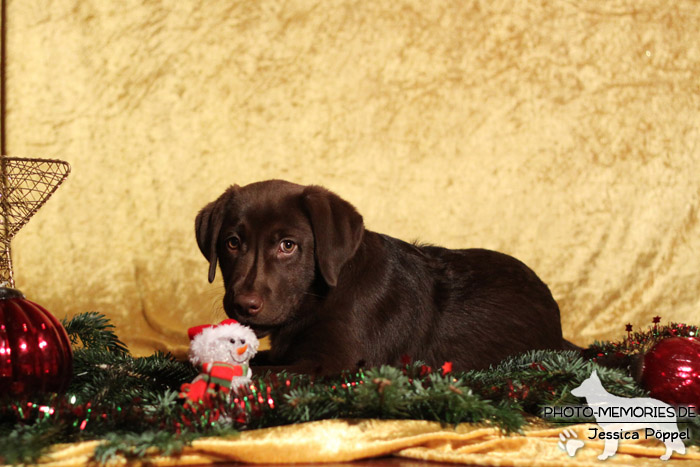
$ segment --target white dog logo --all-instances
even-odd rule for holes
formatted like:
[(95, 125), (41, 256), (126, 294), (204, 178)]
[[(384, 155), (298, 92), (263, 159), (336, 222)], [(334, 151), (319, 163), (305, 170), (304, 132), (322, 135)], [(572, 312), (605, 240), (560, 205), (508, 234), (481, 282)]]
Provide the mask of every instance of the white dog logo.
[(661, 401), (651, 398), (623, 398), (608, 393), (602, 385), (597, 373), (593, 371), (590, 377), (583, 381), (580, 386), (571, 390), (571, 394), (577, 397), (585, 398), (587, 403), (593, 410), (597, 422), (602, 429), (600, 433), (595, 429), (594, 436), (605, 440), (604, 451), (598, 458), (603, 461), (616, 453), (619, 439), (639, 439), (637, 431), (643, 430), (646, 437), (654, 436), (665, 444), (666, 451), (659, 459), (668, 460), (674, 451), (685, 455), (685, 446), (682, 439), (688, 437), (688, 433), (679, 432), (676, 422), (676, 416), (673, 407)]

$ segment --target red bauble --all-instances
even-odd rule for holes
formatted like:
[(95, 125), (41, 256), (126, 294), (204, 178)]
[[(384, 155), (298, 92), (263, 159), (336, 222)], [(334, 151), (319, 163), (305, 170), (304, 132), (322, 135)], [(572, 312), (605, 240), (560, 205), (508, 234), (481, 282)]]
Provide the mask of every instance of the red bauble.
[(641, 382), (643, 387), (649, 391), (652, 397), (674, 405), (691, 405), (696, 407), (696, 414), (700, 407), (700, 340), (695, 338), (671, 337), (658, 342), (644, 355)]
[(66, 331), (57, 319), (42, 307), (26, 299), (22, 293), (14, 289), (0, 287), (0, 396), (18, 396), (49, 392), (61, 392), (66, 389), (72, 375), (72, 350)]

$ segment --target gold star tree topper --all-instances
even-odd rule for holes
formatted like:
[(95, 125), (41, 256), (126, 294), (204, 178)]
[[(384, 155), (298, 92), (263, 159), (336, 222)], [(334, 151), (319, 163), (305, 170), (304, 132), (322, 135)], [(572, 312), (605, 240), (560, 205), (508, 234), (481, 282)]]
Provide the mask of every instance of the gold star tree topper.
[(11, 254), (11, 240), (16, 234), (40, 208), (65, 180), (70, 172), (70, 165), (65, 161), (50, 159), (21, 158), (0, 156), (0, 209), (2, 213), (0, 220), (0, 238), (2, 242), (0, 254), (0, 286), (14, 288), (14, 283)]

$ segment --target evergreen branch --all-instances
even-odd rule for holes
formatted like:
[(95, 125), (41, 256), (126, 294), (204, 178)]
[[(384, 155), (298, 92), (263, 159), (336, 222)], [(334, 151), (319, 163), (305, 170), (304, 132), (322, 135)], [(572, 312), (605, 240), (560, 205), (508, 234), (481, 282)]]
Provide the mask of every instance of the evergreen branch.
[(594, 369), (598, 371), (599, 376), (605, 387), (613, 394), (625, 397), (638, 397), (646, 395), (646, 391), (640, 388), (630, 375), (624, 369), (614, 369), (602, 367), (594, 362), (583, 358), (577, 351), (563, 351), (536, 350), (506, 359), (500, 364), (487, 370), (471, 371), (464, 374), (465, 384), (484, 397), (493, 400), (509, 400), (515, 402), (526, 412), (537, 415), (544, 405), (573, 405), (579, 403), (579, 399), (570, 394), (570, 389), (578, 385), (589, 376)]
[(525, 422), (523, 415), (516, 404), (509, 401), (497, 403), (484, 399), (467, 386), (464, 378), (459, 378), (452, 375), (442, 375), (435, 373), (429, 377), (431, 391), (419, 383), (414, 383), (420, 401), (410, 413), (410, 418), (418, 418), (438, 421), (456, 426), (460, 423), (468, 422), (477, 423), (485, 421), (491, 422), (508, 432), (519, 431)]
[(128, 350), (124, 343), (120, 341), (114, 332), (114, 325), (102, 314), (95, 312), (86, 312), (74, 316), (69, 320), (64, 318), (61, 322), (67, 332), (73, 346), (82, 345), (83, 348), (92, 349), (102, 349), (121, 354), (127, 354)]
[(123, 457), (127, 461), (142, 461), (151, 455), (172, 456), (181, 453), (184, 448), (191, 445), (194, 440), (207, 436), (225, 436), (229, 437), (239, 433), (229, 427), (215, 427), (210, 429), (195, 431), (171, 432), (160, 430), (150, 430), (139, 433), (123, 432), (108, 433), (104, 438), (105, 442), (97, 446), (93, 454), (93, 460), (102, 465), (106, 465), (117, 461), (119, 457)]
[(411, 406), (410, 390), (414, 389), (406, 375), (400, 369), (388, 366), (382, 366), (378, 368), (373, 368), (368, 370), (362, 384), (356, 386), (353, 392), (352, 402), (353, 409), (357, 411), (357, 416), (372, 418), (403, 419), (408, 418)]
[(155, 396), (149, 396), (167, 391), (179, 389), (182, 383), (193, 379), (198, 374), (189, 362), (180, 362), (171, 355), (158, 352), (148, 357), (134, 357), (127, 353), (117, 353), (101, 349), (77, 349), (74, 353), (74, 375), (68, 393), (75, 396), (79, 401), (90, 400), (108, 402), (113, 405), (121, 405), (128, 404), (136, 398), (143, 400), (154, 400)]
[(94, 460), (100, 464), (105, 465), (115, 461), (120, 456), (125, 458), (127, 462), (146, 458), (150, 454), (169, 456), (180, 453), (184, 447), (191, 445), (192, 441), (199, 436), (190, 432), (178, 435), (164, 431), (146, 431), (141, 433), (108, 433), (104, 438), (105, 442), (97, 446), (93, 454)]
[(29, 426), (19, 424), (14, 426), (9, 429), (5, 425), (4, 429), (0, 429), (0, 464), (33, 464), (37, 462), (40, 457), (51, 445), (65, 440), (66, 436), (62, 424), (39, 423)]
[(689, 435), (690, 439), (685, 441), (686, 446), (693, 445), (700, 446), (700, 417), (697, 413), (696, 416), (686, 420), (678, 422), (678, 427), (679, 431), (683, 431), (687, 430)]

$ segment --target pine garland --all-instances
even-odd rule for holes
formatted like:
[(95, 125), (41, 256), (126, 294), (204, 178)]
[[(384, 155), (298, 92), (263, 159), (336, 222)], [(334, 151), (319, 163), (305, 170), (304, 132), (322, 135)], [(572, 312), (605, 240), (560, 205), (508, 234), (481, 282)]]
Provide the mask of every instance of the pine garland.
[[(250, 386), (237, 392), (232, 400), (223, 394), (208, 405), (193, 409), (184, 407), (178, 396), (180, 385), (193, 379), (199, 373), (193, 366), (160, 352), (147, 357), (133, 357), (114, 332), (114, 328), (103, 315), (92, 312), (78, 315), (63, 323), (74, 346), (74, 376), (67, 392), (64, 396), (49, 395), (33, 400), (0, 401), (0, 463), (32, 463), (53, 443), (98, 439), (104, 440), (95, 453), (95, 462), (105, 463), (119, 455), (129, 459), (142, 458), (154, 450), (165, 455), (175, 454), (201, 436), (230, 435), (237, 431), (333, 418), (422, 419), (453, 425), (465, 422), (489, 424), (509, 433), (521, 431), (528, 416), (540, 416), (544, 407), (580, 405), (581, 401), (569, 393), (595, 369), (607, 390), (621, 397), (636, 397), (646, 395), (630, 375), (630, 367), (606, 368), (595, 361), (601, 357), (612, 355), (635, 355), (651, 339), (661, 336), (696, 335), (697, 327), (675, 324), (665, 327), (655, 325), (649, 334), (639, 332), (622, 343), (596, 343), (588, 349), (585, 357), (574, 351), (533, 351), (511, 358), (488, 370), (453, 373), (447, 368), (435, 371), (420, 362), (408, 362), (400, 368), (386, 366), (317, 379), (302, 375), (282, 373), (255, 378)], [(700, 444), (700, 421), (697, 416), (693, 422), (678, 425), (680, 429), (689, 428), (692, 438), (690, 444)], [(552, 424), (594, 420), (549, 420)]]
[(656, 316), (653, 320), (653, 326), (646, 330), (640, 331), (633, 331), (631, 323), (626, 325), (628, 335), (626, 339), (614, 342), (602, 342), (596, 341), (586, 349), (586, 356), (594, 360), (601, 360), (618, 358), (622, 361), (628, 362), (638, 355), (643, 354), (659, 341), (671, 337), (695, 337), (699, 335), (699, 331), (698, 326), (690, 325), (682, 323), (673, 323), (663, 326), (659, 325), (660, 317)]
[(227, 405), (225, 415), (235, 420), (239, 429), (252, 429), (334, 418), (422, 419), (431, 420), (454, 425), (464, 422), (480, 422), (493, 424), (507, 431), (518, 431), (524, 423), (524, 418), (515, 404), (509, 402), (495, 403), (486, 399), (475, 393), (460, 380), (452, 375), (431, 374), (419, 379), (408, 377), (408, 371), (388, 366), (383, 366), (352, 374), (345, 374), (340, 377), (315, 380), (306, 376), (281, 374), (255, 379), (252, 385), (239, 393), (232, 404)]

